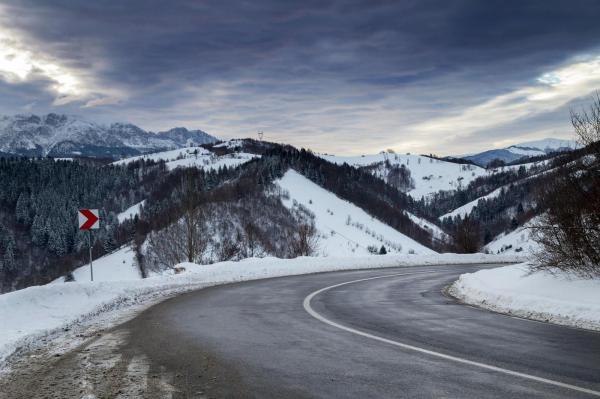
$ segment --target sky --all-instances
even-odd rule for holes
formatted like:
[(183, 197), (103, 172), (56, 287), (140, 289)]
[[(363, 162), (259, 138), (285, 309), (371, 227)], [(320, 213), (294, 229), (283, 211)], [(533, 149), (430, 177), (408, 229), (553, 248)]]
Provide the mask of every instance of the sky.
[(600, 6), (597, 1), (562, 0), (382, 1), (278, 0), (218, 1), (180, 0), (160, 1), (0, 0), (0, 114), (67, 113), (102, 123), (129, 122), (154, 132), (178, 126), (203, 130), (220, 138), (253, 137), (262, 129), (265, 139), (337, 154), (362, 154), (390, 148), (400, 151), (446, 155), (468, 153), (546, 137), (573, 138), (568, 112), (583, 107), (600, 87)]

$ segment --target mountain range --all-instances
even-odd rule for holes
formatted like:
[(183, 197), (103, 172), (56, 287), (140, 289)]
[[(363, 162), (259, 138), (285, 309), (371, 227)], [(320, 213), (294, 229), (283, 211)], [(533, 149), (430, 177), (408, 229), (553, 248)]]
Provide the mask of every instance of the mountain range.
[(167, 131), (155, 133), (144, 130), (137, 126), (129, 123), (113, 123), (109, 125), (104, 125), (88, 121), (76, 116), (51, 113), (46, 115), (26, 115), (4, 116), (0, 117), (0, 153), (16, 155), (35, 156), (70, 157), (74, 156), (118, 158), (162, 150), (179, 148), (191, 145), (198, 145), (217, 142), (216, 138), (200, 130), (191, 130), (181, 127), (174, 128)]
[(471, 161), (476, 164), (481, 166), (486, 167), (493, 161), (498, 160), (508, 163), (526, 158), (546, 155), (558, 152), (571, 151), (581, 147), (577, 142), (570, 140), (547, 138), (539, 140), (520, 143), (503, 148), (484, 151), (479, 153), (462, 156), (460, 158)]

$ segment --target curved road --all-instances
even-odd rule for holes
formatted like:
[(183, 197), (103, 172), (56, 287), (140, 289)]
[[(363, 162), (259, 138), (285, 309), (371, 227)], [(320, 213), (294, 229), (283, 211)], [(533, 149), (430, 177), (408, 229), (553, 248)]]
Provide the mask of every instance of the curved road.
[[(600, 396), (600, 334), (505, 316), (462, 305), (443, 295), (442, 289), (461, 274), (490, 266), (436, 266), (318, 274), (255, 281), (203, 289), (171, 299), (149, 309), (133, 320), (112, 330), (97, 342), (68, 355), (53, 364), (35, 387), (22, 382), (20, 390), (12, 386), (14, 397), (34, 397), (43, 390), (67, 396), (72, 386), (80, 388), (79, 394), (93, 394), (98, 397), (175, 397), (340, 398), (347, 397), (392, 398), (587, 398)], [(87, 370), (63, 386), (48, 385), (78, 367)]]

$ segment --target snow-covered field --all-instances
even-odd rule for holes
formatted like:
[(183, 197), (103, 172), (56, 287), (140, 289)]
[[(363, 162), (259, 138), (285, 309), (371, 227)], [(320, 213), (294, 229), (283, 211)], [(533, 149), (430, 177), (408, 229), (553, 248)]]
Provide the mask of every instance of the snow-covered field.
[(234, 167), (249, 161), (259, 156), (254, 154), (239, 152), (218, 156), (202, 147), (189, 147), (179, 149), (160, 152), (125, 158), (112, 163), (118, 165), (124, 165), (128, 163), (143, 159), (157, 161), (164, 160), (169, 171), (178, 167), (195, 167), (205, 169), (211, 169), (215, 170), (221, 167)]
[(282, 198), (283, 204), (289, 208), (302, 206), (311, 211), (314, 215), (315, 226), (319, 232), (319, 253), (324, 256), (342, 256), (365, 255), (369, 253), (366, 247), (373, 246), (379, 249), (383, 244), (389, 253), (398, 253), (433, 254), (433, 251), (387, 225), (374, 218), (358, 207), (351, 203), (341, 199), (334, 194), (319, 186), (294, 170), (289, 170), (282, 178), (276, 181), (283, 191), (289, 193), (289, 199)]
[[(50, 342), (58, 342), (67, 347), (71, 347), (81, 341), (80, 332), (92, 328), (105, 328), (120, 322), (156, 302), (178, 293), (206, 286), (272, 277), (342, 270), (369, 269), (400, 266), (511, 262), (516, 258), (481, 254), (466, 255), (442, 254), (428, 255), (374, 256), (345, 258), (303, 257), (294, 259), (254, 258), (238, 262), (225, 262), (208, 265), (180, 264), (186, 269), (184, 273), (126, 281), (85, 281), (86, 269), (80, 270), (82, 282), (54, 283), (43, 286), (36, 286), (5, 294), (0, 296), (0, 318), (2, 325), (0, 332), (0, 364), (15, 350), (46, 346)], [(103, 268), (112, 269), (118, 267), (99, 259), (96, 263), (99, 276)], [(116, 259), (117, 264), (127, 253), (123, 252)]]
[(523, 317), (565, 325), (597, 330), (600, 330), (600, 280), (588, 280), (571, 277), (558, 273), (556, 275), (544, 272), (529, 274), (527, 264), (519, 264), (475, 272), (461, 275), (458, 281), (453, 284), (449, 291), (452, 295), (466, 303), (478, 306), (495, 311)]

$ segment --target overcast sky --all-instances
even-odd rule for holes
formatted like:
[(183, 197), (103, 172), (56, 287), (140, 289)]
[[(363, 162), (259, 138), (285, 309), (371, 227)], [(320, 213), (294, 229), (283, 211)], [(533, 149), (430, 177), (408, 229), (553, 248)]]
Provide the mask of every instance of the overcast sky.
[(572, 138), (568, 109), (581, 107), (600, 86), (600, 3), (596, 1), (498, 1), (484, 0), (462, 1), (311, 1), (256, 0), (240, 1), (163, 1), (0, 0), (0, 114), (62, 112), (105, 123), (124, 120), (154, 131), (179, 126), (202, 129), (221, 138), (255, 137), (258, 130), (264, 130), (266, 139), (338, 154), (375, 152), (387, 148), (416, 152), (458, 154), (544, 137)]

